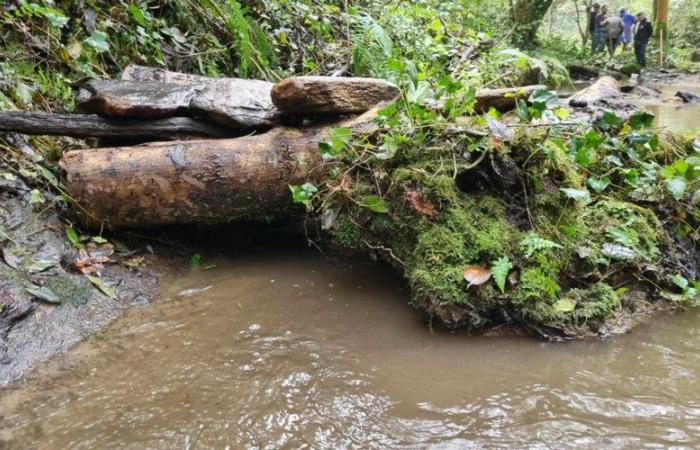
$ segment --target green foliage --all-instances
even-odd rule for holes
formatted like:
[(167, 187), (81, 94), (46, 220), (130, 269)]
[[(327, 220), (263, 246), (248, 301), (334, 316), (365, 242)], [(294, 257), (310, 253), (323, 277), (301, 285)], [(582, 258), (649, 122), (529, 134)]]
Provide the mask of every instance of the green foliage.
[(501, 293), (505, 293), (505, 286), (507, 279), (509, 273), (514, 266), (505, 255), (492, 263), (491, 271), (494, 279)]
[(314, 184), (310, 183), (305, 183), (301, 186), (295, 185), (290, 185), (289, 187), (292, 194), (292, 198), (295, 203), (300, 203), (305, 205), (309, 210), (311, 207), (311, 201), (314, 196), (318, 191), (318, 188)]
[(540, 253), (545, 250), (562, 248), (561, 245), (546, 239), (542, 238), (533, 232), (530, 232), (519, 242), (519, 249), (526, 258), (530, 258), (537, 253)]

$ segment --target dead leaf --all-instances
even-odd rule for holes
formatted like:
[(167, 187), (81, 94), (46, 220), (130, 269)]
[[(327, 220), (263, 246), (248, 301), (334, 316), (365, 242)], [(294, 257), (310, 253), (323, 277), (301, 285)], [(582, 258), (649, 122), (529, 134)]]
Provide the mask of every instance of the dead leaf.
[(81, 249), (79, 252), (79, 256), (73, 262), (73, 267), (80, 271), (82, 273), (86, 275), (99, 274), (104, 268), (103, 263), (107, 262), (109, 261), (109, 257), (103, 254), (91, 255), (87, 250)]
[(121, 264), (129, 268), (135, 269), (139, 267), (143, 262), (145, 257), (141, 256), (137, 256), (121, 261)]
[(464, 278), (469, 284), (468, 288), (474, 285), (481, 285), (485, 283), (490, 279), (492, 275), (490, 270), (484, 267), (477, 265), (471, 265), (464, 268)]
[(404, 199), (409, 203), (413, 210), (420, 214), (428, 217), (433, 218), (438, 214), (435, 207), (432, 202), (424, 198), (423, 194), (420, 190), (414, 189), (407, 189), (404, 194)]

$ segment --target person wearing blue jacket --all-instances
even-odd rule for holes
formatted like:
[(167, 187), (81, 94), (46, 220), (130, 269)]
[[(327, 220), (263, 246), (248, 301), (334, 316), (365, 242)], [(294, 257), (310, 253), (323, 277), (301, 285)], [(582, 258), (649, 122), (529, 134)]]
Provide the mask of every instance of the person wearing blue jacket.
[(633, 35), (632, 30), (636, 20), (634, 16), (628, 12), (629, 11), (623, 8), (620, 12), (620, 17), (622, 21), (623, 25), (623, 31), (621, 39), (623, 46), (623, 51), (627, 51), (629, 44), (631, 44), (633, 39)]

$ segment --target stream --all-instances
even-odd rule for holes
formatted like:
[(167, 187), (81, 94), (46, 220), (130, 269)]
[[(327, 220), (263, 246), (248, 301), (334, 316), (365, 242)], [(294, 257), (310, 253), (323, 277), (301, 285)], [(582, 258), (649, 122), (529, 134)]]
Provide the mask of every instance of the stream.
[[(133, 309), (102, 332), (55, 359), (16, 387), (0, 392), (0, 449), (69, 449), (412, 448), (698, 448), (700, 444), (700, 312), (655, 318), (653, 324), (639, 326), (633, 333), (603, 341), (546, 343), (534, 339), (473, 337), (432, 327), (407, 304), (410, 295), (399, 277), (386, 267), (364, 261), (330, 259), (300, 244), (296, 246), (271, 244), (226, 255), (204, 254), (208, 270), (191, 269), (169, 284), (161, 299), (141, 309)], [(657, 116), (657, 127), (683, 129), (700, 127), (700, 106), (646, 104)]]
[(655, 320), (654, 326), (642, 326), (632, 334), (601, 342), (544, 343), (531, 339), (471, 337), (430, 329), (406, 303), (409, 297), (399, 278), (385, 267), (359, 262), (331, 262), (310, 249), (272, 249), (267, 254), (251, 253), (215, 260), (216, 268), (205, 271), (197, 269), (178, 279), (160, 301), (130, 313), (53, 364), (25, 385), (5, 393), (0, 403), (0, 448), (16, 449), (159, 448), (417, 448), (433, 444), (438, 448), (510, 447), (647, 448), (672, 446), (690, 448), (700, 444), (700, 352), (700, 315), (694, 312)]

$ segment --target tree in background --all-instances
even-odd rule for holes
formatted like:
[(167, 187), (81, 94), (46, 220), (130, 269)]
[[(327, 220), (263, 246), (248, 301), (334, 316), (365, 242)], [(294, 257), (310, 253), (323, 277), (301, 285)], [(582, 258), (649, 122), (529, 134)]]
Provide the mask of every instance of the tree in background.
[(510, 11), (510, 17), (512, 25), (511, 38), (511, 43), (520, 48), (526, 48), (535, 46), (537, 33), (543, 20), (553, 1), (554, 0), (511, 0)]

